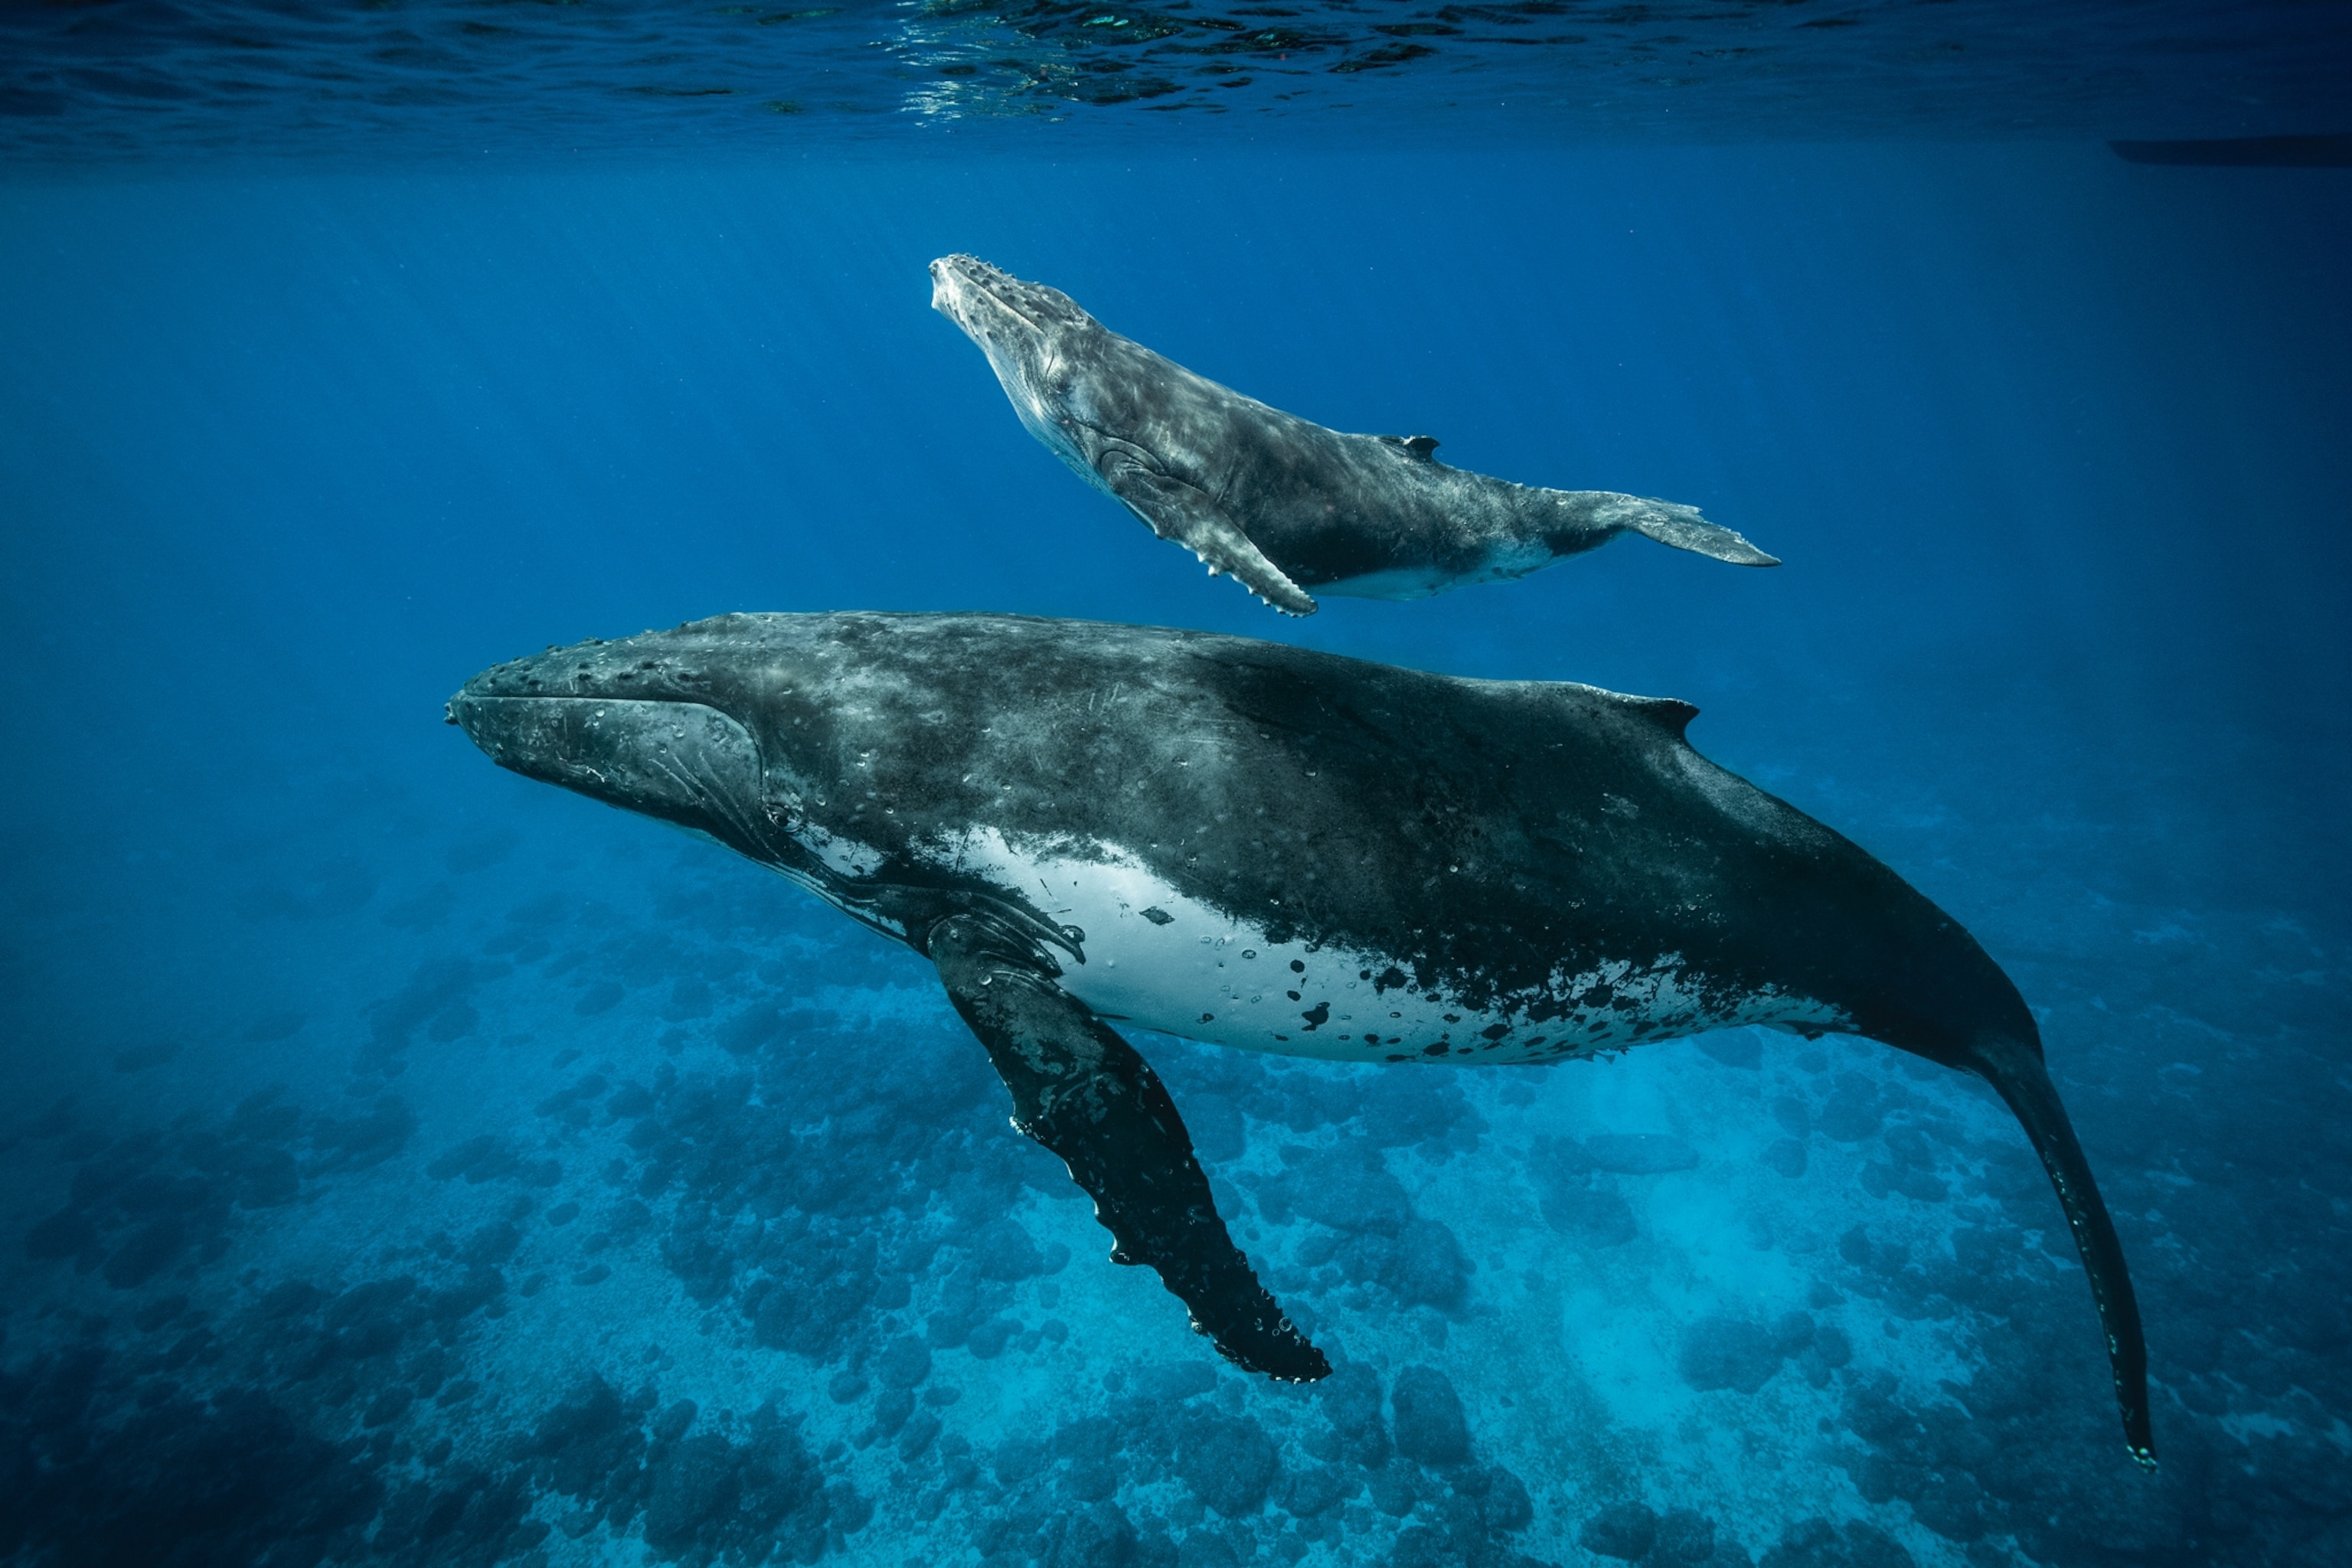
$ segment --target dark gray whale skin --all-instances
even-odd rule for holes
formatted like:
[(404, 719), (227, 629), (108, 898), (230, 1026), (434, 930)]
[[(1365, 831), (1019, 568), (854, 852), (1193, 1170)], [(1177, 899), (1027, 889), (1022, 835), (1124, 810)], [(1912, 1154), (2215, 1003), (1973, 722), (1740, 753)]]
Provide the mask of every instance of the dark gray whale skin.
[(1065, 1156), (1129, 1261), (1151, 1261), (1230, 1357), (1278, 1376), (1319, 1377), (1324, 1363), (1260, 1288), (1219, 1222), (1171, 1100), (1110, 1025), (1118, 1021), (1254, 1049), (1397, 1063), (1551, 1061), (1743, 1022), (1864, 1036), (1985, 1079), (2012, 1108), (2046, 1166), (2079, 1247), (2107, 1339), (2129, 1447), (2151, 1463), (2143, 1342), (2128, 1272), (2091, 1173), (2044, 1068), (2037, 1024), (2004, 973), (1956, 921), (1853, 843), (1699, 756), (1684, 739), (1691, 707), (1563, 683), (1473, 681), (1214, 634), (988, 615), (734, 615), (528, 658), (478, 674), (449, 702), (448, 716), (500, 765), (713, 837), (929, 956), (1013, 1090), (1018, 1124)]
[(1476, 582), (1514, 578), (1631, 531), (1741, 565), (1778, 564), (1735, 531), (1706, 522), (1695, 508), (1612, 492), (1557, 490), (1523, 486), (1436, 462), (1434, 438), (1348, 435), (1307, 422), (1214, 383), (1106, 328), (1061, 291), (1020, 279), (971, 256), (950, 256), (932, 262), (933, 304), (982, 347), (1024, 425), (1084, 479), (1128, 506), (1160, 536), (1186, 545), (1215, 573), (1227, 573), (1280, 611), (1307, 616), (1318, 607), (1308, 590), (1384, 599), (1413, 599)]

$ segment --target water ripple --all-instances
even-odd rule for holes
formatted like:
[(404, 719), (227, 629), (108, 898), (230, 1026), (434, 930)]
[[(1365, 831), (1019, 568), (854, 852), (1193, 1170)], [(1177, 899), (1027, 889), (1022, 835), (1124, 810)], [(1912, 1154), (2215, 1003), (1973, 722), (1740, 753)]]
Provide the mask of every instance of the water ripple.
[(2106, 4), (2053, 6), (2013, 0), (1837, 4), (1799, 0), (1523, 0), (1471, 5), (1329, 0), (1251, 5), (899, 0), (820, 7), (662, 5), (619, 0), (380, 0), (358, 7), (287, 0), (87, 0), (0, 8), (0, 149), (18, 162), (244, 153), (331, 155), (595, 148), (775, 148), (1066, 120), (1160, 137), (1171, 121), (1285, 121), (1348, 137), (1411, 140), (1472, 128), (1589, 138), (2216, 136), (2338, 130), (2351, 107), (2352, 14), (2344, 5)]

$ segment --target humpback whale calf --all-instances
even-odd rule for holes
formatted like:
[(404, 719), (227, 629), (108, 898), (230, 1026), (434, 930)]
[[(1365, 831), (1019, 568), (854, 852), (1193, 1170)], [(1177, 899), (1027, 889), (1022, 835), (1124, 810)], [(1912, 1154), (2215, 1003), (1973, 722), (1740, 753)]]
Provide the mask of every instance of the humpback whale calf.
[(1318, 607), (1307, 590), (1396, 601), (1419, 598), (1476, 582), (1514, 579), (1628, 531), (1742, 565), (1779, 564), (1737, 532), (1706, 521), (1695, 507), (1614, 493), (1525, 487), (1435, 461), (1436, 439), (1340, 434), (1223, 387), (1105, 328), (1066, 295), (961, 254), (932, 262), (933, 302), (982, 348), (1023, 424), (1086, 480), (1128, 506), (1160, 538), (1173, 540), (1279, 610), (1305, 616)]
[(1063, 1158), (1115, 1239), (1114, 1262), (1150, 1264), (1227, 1358), (1278, 1379), (1318, 1379), (1328, 1363), (1275, 1303), (1227, 1235), (1171, 1097), (1118, 1026), (1156, 1030), (1245, 1049), (1391, 1064), (1552, 1063), (1738, 1024), (1863, 1036), (1985, 1079), (2013, 1110), (2058, 1192), (2104, 1326), (2129, 1447), (2152, 1461), (2143, 1337), (2124, 1257), (2084, 1154), (2044, 1067), (2037, 1024), (2008, 977), (1958, 923), (1855, 844), (1700, 756), (1684, 738), (1694, 708), (1572, 684), (1462, 679), (1234, 637), (1001, 615), (734, 615), (499, 664), (466, 682), (446, 713), (498, 764), (714, 838), (926, 956), (1010, 1090), (1016, 1126)]

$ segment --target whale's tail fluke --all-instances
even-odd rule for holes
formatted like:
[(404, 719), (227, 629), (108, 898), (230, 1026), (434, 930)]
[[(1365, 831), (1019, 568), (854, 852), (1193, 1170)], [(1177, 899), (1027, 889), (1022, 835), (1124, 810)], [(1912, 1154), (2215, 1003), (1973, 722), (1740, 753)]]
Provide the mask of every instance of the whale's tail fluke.
[(1535, 500), (1531, 518), (1556, 557), (1576, 554), (1596, 548), (1622, 532), (1637, 532), (1668, 546), (1744, 566), (1775, 566), (1780, 559), (1760, 550), (1737, 531), (1707, 521), (1696, 507), (1617, 492), (1547, 489), (1521, 491)]
[(1770, 566), (1780, 564), (1780, 559), (1757, 548), (1738, 531), (1706, 521), (1696, 508), (1652, 499), (1619, 495), (1611, 499), (1624, 503), (1619, 526), (1643, 534), (1661, 543), (1740, 565)]
[(2146, 1346), (2135, 1295), (2117, 1236), (2079, 1142), (2036, 1046), (2000, 1035), (1980, 1039), (1964, 1064), (1985, 1079), (2015, 1113), (2042, 1162), (2066, 1215), (2086, 1272), (2107, 1344), (2127, 1446), (2138, 1463), (2153, 1468), (2155, 1461), (2147, 1393)]

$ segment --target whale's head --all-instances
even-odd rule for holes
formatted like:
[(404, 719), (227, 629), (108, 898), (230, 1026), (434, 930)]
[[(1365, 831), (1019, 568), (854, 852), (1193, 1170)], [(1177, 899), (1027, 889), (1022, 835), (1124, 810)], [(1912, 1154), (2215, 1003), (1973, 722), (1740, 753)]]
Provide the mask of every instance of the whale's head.
[(931, 262), (932, 307), (950, 319), (984, 352), (1007, 391), (1016, 399), (1052, 396), (1074, 339), (1102, 331), (1098, 323), (1069, 296), (1047, 286), (1025, 281), (971, 256), (953, 255)]
[(843, 729), (866, 686), (856, 636), (833, 624), (856, 616), (729, 616), (611, 641), (593, 640), (495, 666), (473, 677), (447, 703), (445, 714), (493, 761), (515, 773), (688, 830), (824, 891), (829, 879), (867, 876), (889, 852), (890, 835), (866, 807), (876, 741)]
[[(965, 822), (957, 811), (994, 798), (990, 782), (973, 783), (971, 753), (999, 717), (964, 688), (987, 685), (992, 625), (971, 637), (921, 636), (923, 618), (845, 611), (826, 614), (729, 615), (611, 641), (594, 639), (495, 666), (471, 678), (446, 704), (446, 718), (501, 767), (709, 838), (783, 875), (874, 929), (922, 946), (940, 884), (930, 855), (942, 825)], [(1061, 928), (1027, 909), (1026, 893), (991, 888), (984, 901), (998, 916), (1065, 947)]]
[(593, 641), (502, 664), (474, 676), (446, 705), (446, 713), (492, 761), (514, 772), (685, 828), (762, 860), (772, 860), (793, 826), (789, 791), (772, 788), (752, 715), (734, 671), (712, 671), (688, 627), (611, 642)]

